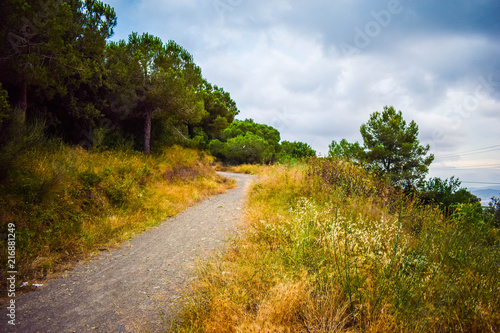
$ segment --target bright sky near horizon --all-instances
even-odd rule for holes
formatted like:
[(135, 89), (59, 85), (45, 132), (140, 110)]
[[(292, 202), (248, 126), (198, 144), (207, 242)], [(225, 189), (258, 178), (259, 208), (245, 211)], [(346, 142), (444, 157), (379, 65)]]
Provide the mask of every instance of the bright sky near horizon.
[(359, 128), (374, 111), (381, 111), (386, 104), (402, 111), (406, 121), (415, 120), (420, 130), (419, 140), (424, 144), (429, 144), (436, 157), (428, 176), (446, 178), (457, 175), (466, 187), (500, 187), (500, 1), (496, 0), (337, 0), (333, 1), (311, 0), (103, 0), (115, 9), (119, 20), (112, 40), (127, 39), (131, 32), (146, 32), (160, 37), (163, 41), (174, 40), (189, 51), (209, 82), (222, 87), (231, 94), (241, 112), (238, 119), (250, 118), (278, 129), (283, 140), (306, 142), (324, 156), (332, 140), (362, 141)]

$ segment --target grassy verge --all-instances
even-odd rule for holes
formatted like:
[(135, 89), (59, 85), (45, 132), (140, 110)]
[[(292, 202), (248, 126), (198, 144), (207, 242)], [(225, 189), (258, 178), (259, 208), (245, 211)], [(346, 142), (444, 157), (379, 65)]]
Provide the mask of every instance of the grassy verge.
[(258, 175), (267, 173), (271, 168), (272, 167), (268, 165), (254, 164), (241, 164), (243, 165), (231, 166), (219, 166), (220, 171), (232, 172), (237, 173), (253, 175)]
[(462, 204), (454, 215), (445, 219), (437, 209), (420, 207), (413, 198), (405, 196), (364, 171), (348, 163), (315, 159), (306, 164), (289, 167), (275, 167), (260, 176), (260, 180), (253, 188), (246, 217), (248, 228), (246, 236), (235, 241), (224, 254), (205, 263), (200, 269), (199, 279), (193, 286), (176, 331), (181, 332), (493, 332), (500, 330), (500, 242), (497, 230), (482, 220), (480, 207)]
[[(72, 148), (58, 143), (28, 151), (15, 159), (8, 177), (0, 186), (0, 218), (2, 229), (0, 247), (7, 249), (6, 235), (9, 225), (15, 227), (16, 241), (16, 268), (19, 272), (18, 281), (39, 280), (49, 274), (67, 269), (77, 260), (86, 258), (95, 251), (112, 247), (140, 232), (158, 224), (167, 217), (172, 216), (198, 201), (211, 195), (223, 192), (234, 185), (218, 176), (212, 166), (213, 158), (199, 151), (175, 147), (170, 148), (155, 156), (148, 156), (130, 151), (89, 152), (80, 148)], [(7, 264), (7, 252), (2, 250), (0, 257), (2, 263)], [(7, 288), (1, 288), (3, 297)], [(4, 266), (1, 275), (7, 271)], [(2, 284), (7, 280), (2, 276)]]

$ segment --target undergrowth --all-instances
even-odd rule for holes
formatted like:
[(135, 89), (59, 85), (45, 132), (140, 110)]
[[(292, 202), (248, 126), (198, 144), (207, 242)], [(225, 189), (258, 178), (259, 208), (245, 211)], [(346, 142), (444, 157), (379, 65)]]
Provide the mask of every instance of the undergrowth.
[(180, 320), (173, 330), (179, 332), (493, 332), (500, 331), (500, 242), (497, 229), (483, 220), (480, 205), (459, 205), (453, 215), (445, 218), (437, 208), (420, 206), (415, 198), (406, 195), (360, 168), (338, 160), (311, 159), (308, 163), (289, 167), (278, 166), (261, 175), (251, 192), (246, 216), (247, 234), (231, 243), (225, 252), (200, 265), (199, 277), (188, 294)]
[[(48, 274), (65, 270), (77, 260), (86, 258), (94, 252), (112, 247), (140, 232), (153, 226), (200, 200), (214, 194), (224, 192), (234, 184), (218, 176), (214, 170), (212, 157), (202, 152), (175, 146), (153, 156), (148, 156), (131, 151), (113, 151), (89, 152), (81, 148), (70, 147), (58, 142), (53, 142), (27, 151), (13, 159), (7, 178), (0, 183), (0, 219), (2, 228), (1, 247), (7, 249), (6, 233), (8, 224), (15, 225), (16, 243), (16, 267), (18, 271), (18, 282), (43, 279)], [(2, 250), (0, 261), (7, 264), (6, 252)], [(1, 280), (4, 284), (6, 279), (2, 276)], [(3, 297), (6, 289), (2, 288)], [(2, 274), (7, 271), (4, 266)]]
[(270, 170), (271, 166), (267, 165), (257, 164), (241, 164), (241, 165), (222, 167), (220, 167), (220, 171), (224, 171), (231, 172), (246, 174), (255, 175), (263, 174)]

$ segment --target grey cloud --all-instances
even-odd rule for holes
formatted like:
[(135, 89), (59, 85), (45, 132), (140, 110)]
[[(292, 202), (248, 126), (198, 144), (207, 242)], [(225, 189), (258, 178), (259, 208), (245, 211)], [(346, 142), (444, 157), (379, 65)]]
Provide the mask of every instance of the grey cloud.
[[(370, 114), (389, 104), (402, 111), (407, 120), (415, 119), (420, 129), (420, 141), (430, 144), (435, 153), (455, 151), (486, 146), (490, 140), (500, 140), (498, 128), (500, 120), (500, 1), (488, 0), (399, 1), (399, 7), (387, 7), (396, 4), (397, 0), (340, 0), (336, 1), (310, 0), (285, 1), (241, 0), (140, 1), (128, 2), (112, 0), (118, 14), (117, 34), (123, 39), (132, 31), (149, 31), (165, 40), (174, 39), (192, 53), (209, 81), (220, 86), (231, 93), (241, 111), (240, 118), (253, 118), (257, 121), (276, 126), (286, 140), (307, 142), (320, 152), (326, 153), (331, 140), (360, 141), (359, 126), (368, 120)], [(491, 82), (482, 92), (479, 102), (473, 101), (470, 110), (461, 109), (476, 93), (480, 77)], [(352, 55), (343, 51), (347, 43), (355, 48)], [(388, 17), (386, 11), (396, 8)], [(216, 8), (222, 4), (231, 6)]]

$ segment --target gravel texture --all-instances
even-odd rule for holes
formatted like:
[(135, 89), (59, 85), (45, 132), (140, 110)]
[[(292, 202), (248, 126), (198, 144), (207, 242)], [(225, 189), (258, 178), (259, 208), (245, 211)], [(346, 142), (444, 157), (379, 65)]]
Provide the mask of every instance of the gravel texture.
[(237, 188), (220, 195), (214, 196), (190, 208), (178, 215), (122, 244), (119, 249), (101, 253), (91, 260), (78, 265), (72, 271), (57, 279), (46, 282), (38, 291), (18, 295), (16, 299), (16, 326), (8, 325), (5, 306), (1, 310), (0, 331), (11, 332), (79, 332), (165, 332), (175, 313), (175, 305), (180, 300), (180, 296), (191, 280), (195, 278), (193, 268), (197, 258), (203, 257), (222, 244), (226, 238), (234, 232), (236, 224), (241, 218), (244, 206), (245, 187), (253, 180), (255, 176), (227, 173), (219, 174), (237, 180)]

